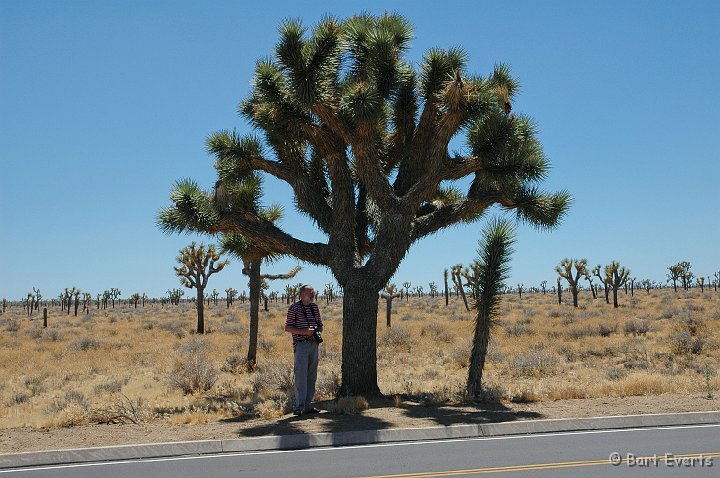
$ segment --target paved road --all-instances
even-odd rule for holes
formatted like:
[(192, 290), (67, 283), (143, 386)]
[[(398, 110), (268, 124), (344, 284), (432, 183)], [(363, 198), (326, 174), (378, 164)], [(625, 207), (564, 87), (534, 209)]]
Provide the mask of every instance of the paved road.
[[(29, 469), (0, 471), (0, 478), (62, 478), (105, 477), (121, 478), (152, 477), (277, 477), (284, 476), (318, 478), (327, 477), (420, 478), (454, 476), (484, 476), (488, 474), (500, 474), (504, 477), (716, 477), (720, 476), (720, 425), (692, 426), (545, 434), (507, 437), (464, 439), (312, 449), (296, 451), (275, 451), (90, 464), (40, 467)], [(619, 453), (624, 462), (618, 465), (609, 464), (611, 453)], [(628, 454), (637, 457), (632, 464), (627, 462)]]

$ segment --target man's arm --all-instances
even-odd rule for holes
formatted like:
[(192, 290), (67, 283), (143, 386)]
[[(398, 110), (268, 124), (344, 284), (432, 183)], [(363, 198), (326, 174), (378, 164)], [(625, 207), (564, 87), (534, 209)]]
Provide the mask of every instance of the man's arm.
[(313, 327), (312, 326), (306, 329), (299, 329), (286, 325), (284, 330), (289, 333), (294, 334), (308, 336), (312, 335), (315, 328)]

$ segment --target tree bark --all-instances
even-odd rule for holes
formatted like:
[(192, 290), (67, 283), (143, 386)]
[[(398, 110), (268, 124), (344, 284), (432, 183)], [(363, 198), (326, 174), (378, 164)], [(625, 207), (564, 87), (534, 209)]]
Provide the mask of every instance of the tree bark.
[(352, 277), (348, 283), (342, 284), (344, 289), (343, 300), (342, 374), (342, 385), (338, 395), (345, 396), (361, 394), (366, 398), (382, 396), (377, 383), (377, 362), (376, 355), (377, 333), (378, 293), (382, 286), (373, 286), (362, 278)]
[(250, 306), (249, 341), (247, 357), (247, 365), (248, 371), (254, 370), (256, 365), (257, 348), (259, 324), (259, 314), (261, 286), (261, 282), (260, 271), (262, 259), (251, 260), (248, 268), (249, 284)]
[(196, 332), (199, 334), (205, 334), (204, 309), (204, 289), (201, 287), (197, 287), (197, 298), (196, 303), (198, 320), (197, 321), (197, 328)]
[(468, 398), (476, 399), (482, 390), (482, 379), (484, 366), (487, 353), (490, 335), (490, 318), (487, 308), (481, 306), (478, 310), (470, 361), (468, 374), (467, 391)]
[(618, 308), (619, 307), (617, 297), (618, 287), (613, 286), (613, 306), (614, 308)]
[(576, 285), (575, 287), (571, 287), (570, 289), (573, 299), (573, 304), (576, 309), (578, 306), (578, 299), (579, 291)]

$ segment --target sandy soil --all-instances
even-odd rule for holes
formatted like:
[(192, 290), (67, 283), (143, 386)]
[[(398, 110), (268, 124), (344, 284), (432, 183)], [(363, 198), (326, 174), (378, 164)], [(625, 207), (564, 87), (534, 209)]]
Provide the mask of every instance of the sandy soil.
[[(253, 436), (395, 428), (402, 428), (522, 420), (685, 412), (720, 410), (719, 398), (708, 399), (703, 395), (686, 395), (665, 394), (657, 396), (646, 396), (557, 401), (472, 407), (447, 406), (427, 407), (408, 400), (398, 408), (389, 401), (372, 402), (368, 410), (356, 415), (343, 415), (326, 412), (298, 417), (287, 415), (277, 420), (245, 419), (234, 419), (190, 425), (170, 425), (158, 422), (136, 425), (99, 425), (54, 429), (37, 429), (21, 428), (0, 430), (0, 453), (93, 447), (114, 445), (196, 440), (231, 439)], [(326, 410), (329, 404), (320, 402), (317, 407)]]

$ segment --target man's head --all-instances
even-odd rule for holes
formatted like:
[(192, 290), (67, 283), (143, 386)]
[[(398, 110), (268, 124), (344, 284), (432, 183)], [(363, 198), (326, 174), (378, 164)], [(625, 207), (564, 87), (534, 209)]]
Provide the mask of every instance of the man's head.
[(299, 290), (300, 298), (304, 305), (309, 305), (313, 301), (315, 293), (314, 288), (310, 285), (306, 284), (301, 286)]

